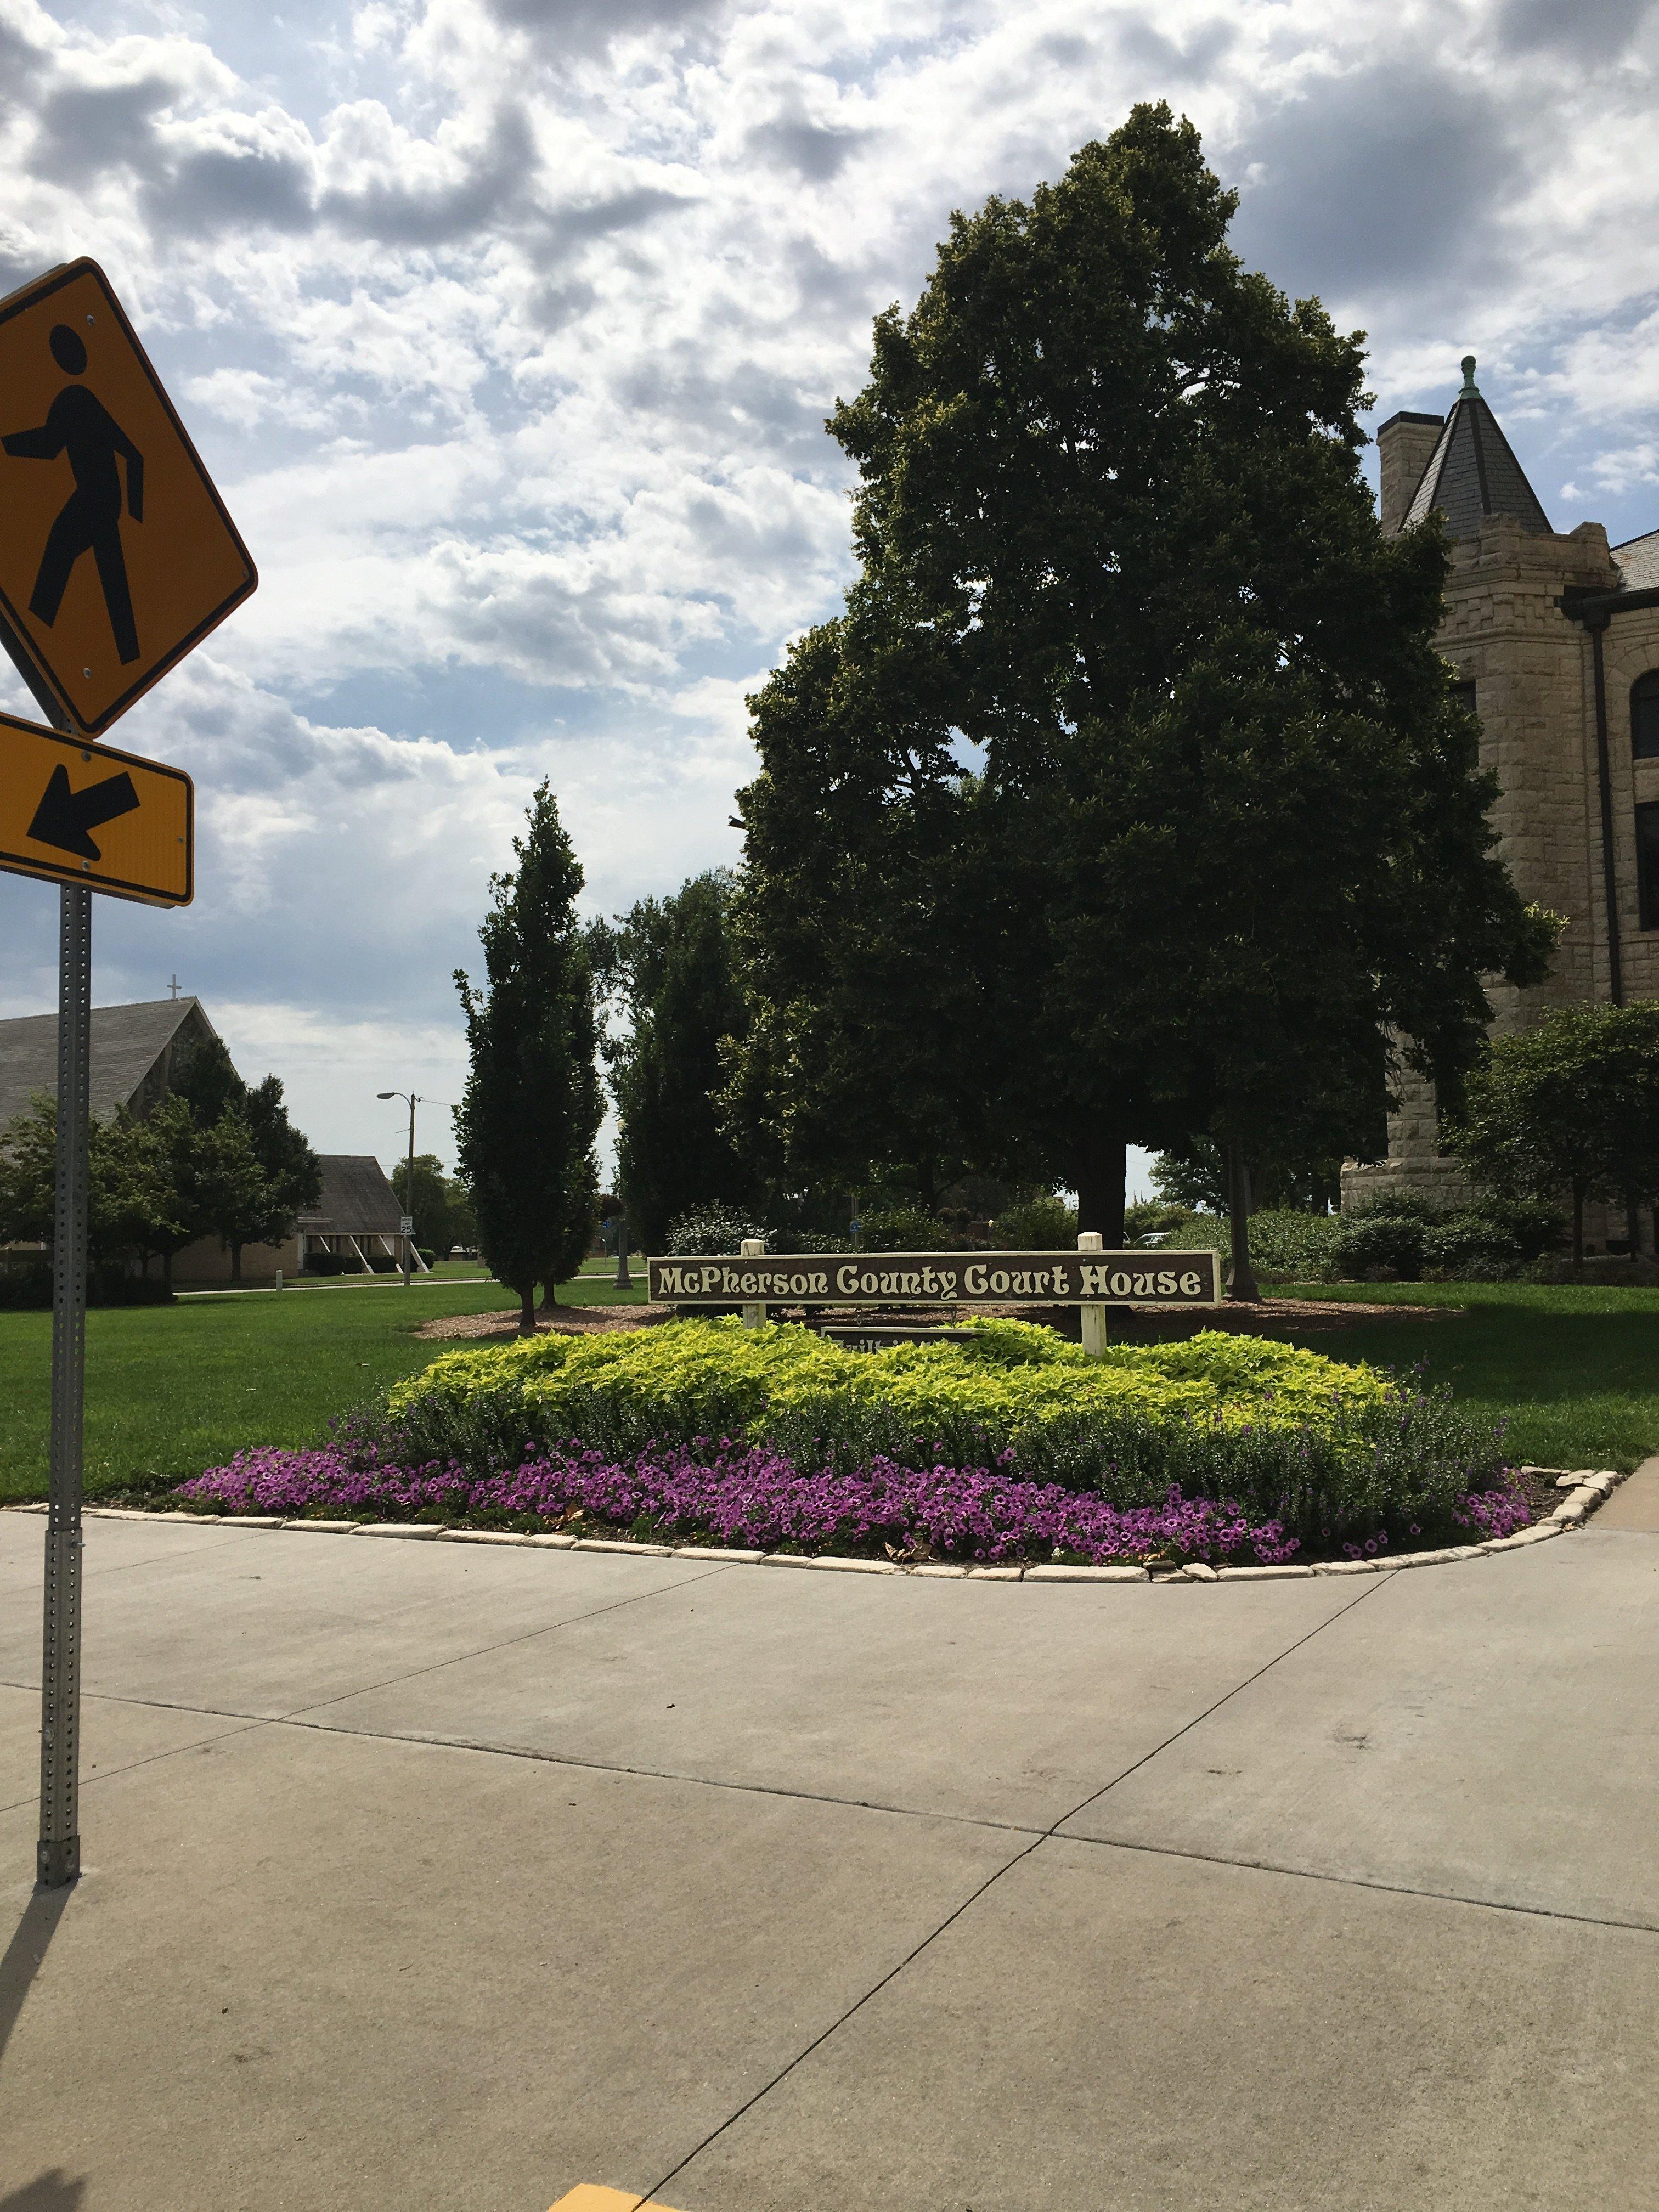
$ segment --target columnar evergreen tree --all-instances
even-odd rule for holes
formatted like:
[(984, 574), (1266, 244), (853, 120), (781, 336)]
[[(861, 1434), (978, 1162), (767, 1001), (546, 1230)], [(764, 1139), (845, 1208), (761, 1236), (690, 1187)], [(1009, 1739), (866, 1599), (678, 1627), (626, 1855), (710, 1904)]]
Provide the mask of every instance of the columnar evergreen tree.
[(1382, 541), (1359, 471), (1362, 354), (1313, 301), (1291, 304), (1226, 246), (1235, 201), (1204, 166), (1196, 133), (1161, 107), (1139, 107), (1108, 142), (1083, 148), (1059, 185), (957, 218), (917, 307), (878, 319), (870, 383), (830, 422), (861, 474), (854, 528), (860, 568), (844, 619), (806, 637), (754, 702), (762, 774), (740, 799), (748, 838), (744, 918), (757, 1042), (744, 1072), (787, 1145), (817, 1136), (790, 1096), (819, 1079), (884, 1127), (922, 1106), (993, 1158), (1078, 1189), (1081, 1225), (1121, 1236), (1125, 1144), (1166, 1146), (1203, 1131), (1235, 1149), (1328, 1154), (1373, 1120), (1397, 1036), (1416, 1066), (1444, 1076), (1473, 1055), (1487, 1018), (1481, 975), (1535, 980), (1550, 942), (1495, 858), (1475, 736), (1433, 645), (1448, 552), (1434, 526)]
[(728, 873), (715, 870), (690, 879), (672, 897), (643, 900), (591, 938), (607, 993), (616, 1000), (627, 1027), (602, 1045), (619, 1121), (617, 1173), (630, 1232), (649, 1251), (663, 1251), (671, 1222), (709, 1202), (739, 1207), (754, 1200), (756, 1177), (723, 1126), (718, 1101), (725, 1079), (723, 1058), (746, 1026), (744, 1002), (735, 983), (728, 915), (732, 885)]
[(597, 1070), (594, 984), (588, 950), (574, 908), (584, 879), (546, 782), (535, 793), (525, 836), (514, 840), (517, 871), (492, 878), (493, 908), (480, 927), (486, 982), (475, 989), (463, 969), (454, 975), (466, 1018), (471, 1068), (455, 1121), (460, 1165), (477, 1215), (481, 1252), (496, 1276), (520, 1295), (523, 1330), (534, 1331), (535, 1286), (543, 1282), (551, 1304), (556, 1283), (575, 1273), (591, 1238), (599, 1182), (592, 1147), (604, 1112)]

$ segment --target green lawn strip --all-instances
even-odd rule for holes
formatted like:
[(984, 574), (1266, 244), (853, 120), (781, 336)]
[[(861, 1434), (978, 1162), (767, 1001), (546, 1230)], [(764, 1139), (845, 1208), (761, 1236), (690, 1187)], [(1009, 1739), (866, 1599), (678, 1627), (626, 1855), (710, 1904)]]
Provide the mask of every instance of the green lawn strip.
[(1404, 1315), (1332, 1331), (1286, 1329), (1288, 1339), (1341, 1359), (1364, 1359), (1406, 1376), (1420, 1363), (1425, 1382), (1449, 1386), (1466, 1407), (1510, 1419), (1505, 1438), (1518, 1460), (1547, 1465), (1629, 1469), (1659, 1448), (1659, 1290), (1525, 1284), (1273, 1285), (1273, 1296), (1445, 1309), (1431, 1319)]
[[(227, 1293), (167, 1306), (94, 1309), (88, 1318), (85, 1468), (88, 1494), (149, 1480), (181, 1480), (254, 1443), (312, 1443), (325, 1437), (330, 1417), (380, 1393), (398, 1378), (425, 1364), (441, 1347), (412, 1334), (421, 1322), (436, 1316), (505, 1310), (512, 1299), (500, 1285), (417, 1285), (404, 1293), (400, 1285), (300, 1297), (283, 1293)], [(39, 1498), (46, 1492), (51, 1316), (45, 1312), (0, 1312), (0, 1499)], [(560, 1287), (561, 1304), (641, 1304), (643, 1291), (620, 1292), (604, 1280), (584, 1280)]]

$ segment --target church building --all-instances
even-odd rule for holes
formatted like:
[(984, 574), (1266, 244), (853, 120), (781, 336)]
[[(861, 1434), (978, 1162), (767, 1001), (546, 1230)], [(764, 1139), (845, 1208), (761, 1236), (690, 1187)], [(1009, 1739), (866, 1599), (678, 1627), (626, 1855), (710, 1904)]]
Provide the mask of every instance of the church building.
[[(427, 1264), (403, 1226), (403, 1210), (389, 1180), (374, 1157), (320, 1154), (321, 1190), (318, 1204), (301, 1213), (292, 1233), (281, 1246), (245, 1245), (240, 1279), (250, 1287), (292, 1279), (308, 1267), (314, 1273), (401, 1268), (406, 1257), (414, 1273), (427, 1273)], [(194, 1052), (218, 1036), (199, 1000), (175, 998), (92, 1009), (88, 1089), (89, 1111), (98, 1120), (125, 1113), (142, 1121), (183, 1080)], [(40, 1100), (56, 1097), (58, 1017), (51, 1013), (0, 1020), (0, 1133)], [(183, 1248), (173, 1261), (171, 1280), (179, 1288), (210, 1289), (230, 1282), (231, 1255), (221, 1239), (209, 1237)], [(0, 1250), (0, 1267), (37, 1265), (43, 1248), (15, 1246)]]
[[(1481, 759), (1501, 786), (1492, 815), (1503, 853), (1522, 896), (1567, 918), (1551, 975), (1536, 988), (1488, 987), (1497, 1034), (1523, 1029), (1558, 1006), (1659, 997), (1659, 531), (1612, 547), (1603, 525), (1586, 520), (1565, 533), (1555, 531), (1475, 380), (1476, 361), (1464, 359), (1462, 387), (1447, 416), (1399, 412), (1379, 428), (1382, 528), (1393, 535), (1438, 510), (1453, 544), (1440, 643), (1482, 725)], [(1459, 1164), (1441, 1152), (1432, 1085), (1407, 1078), (1398, 1112), (1389, 1116), (1388, 1160), (1344, 1168), (1344, 1207), (1401, 1183), (1447, 1204), (1468, 1191)], [(1591, 1208), (1585, 1226), (1594, 1246), (1627, 1250), (1629, 1228), (1620, 1208)]]

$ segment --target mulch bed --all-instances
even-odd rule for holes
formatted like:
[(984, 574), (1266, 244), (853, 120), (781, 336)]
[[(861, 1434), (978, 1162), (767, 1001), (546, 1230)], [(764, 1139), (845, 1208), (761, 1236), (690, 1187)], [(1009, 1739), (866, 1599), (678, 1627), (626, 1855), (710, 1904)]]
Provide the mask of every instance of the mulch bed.
[[(1263, 1335), (1336, 1330), (1382, 1319), (1431, 1319), (1455, 1310), (1440, 1307), (1264, 1297), (1260, 1302), (1211, 1308), (1150, 1304), (1112, 1310), (1112, 1336), (1127, 1342), (1177, 1340), (1209, 1328)], [(596, 1305), (541, 1308), (537, 1316), (538, 1333), (581, 1334), (646, 1328), (675, 1317), (676, 1309), (667, 1304)], [(427, 1322), (415, 1334), (433, 1340), (502, 1340), (519, 1334), (519, 1312), (515, 1310), (450, 1316)], [(962, 1317), (954, 1308), (814, 1308), (811, 1318), (844, 1326), (948, 1325)], [(1041, 1322), (1074, 1341), (1080, 1336), (1080, 1322), (1077, 1307), (975, 1306), (973, 1313)], [(794, 1320), (807, 1318), (802, 1309), (772, 1307), (772, 1318)]]
[[(631, 1306), (574, 1305), (538, 1310), (537, 1333), (580, 1334), (640, 1328), (673, 1318), (673, 1309), (665, 1305), (646, 1304)], [(520, 1311), (516, 1307), (507, 1310), (442, 1317), (424, 1322), (414, 1334), (420, 1339), (440, 1340), (500, 1340), (516, 1337), (520, 1333)]]

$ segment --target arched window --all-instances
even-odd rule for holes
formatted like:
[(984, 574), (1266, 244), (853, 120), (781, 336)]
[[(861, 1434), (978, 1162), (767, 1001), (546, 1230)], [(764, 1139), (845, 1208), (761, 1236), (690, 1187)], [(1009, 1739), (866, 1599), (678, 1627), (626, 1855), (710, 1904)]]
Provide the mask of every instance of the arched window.
[(1638, 758), (1659, 757), (1659, 669), (1644, 673), (1632, 685), (1631, 696), (1631, 720), (1633, 757)]

